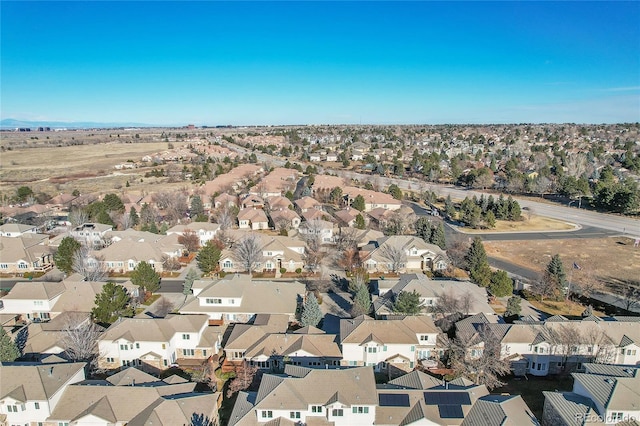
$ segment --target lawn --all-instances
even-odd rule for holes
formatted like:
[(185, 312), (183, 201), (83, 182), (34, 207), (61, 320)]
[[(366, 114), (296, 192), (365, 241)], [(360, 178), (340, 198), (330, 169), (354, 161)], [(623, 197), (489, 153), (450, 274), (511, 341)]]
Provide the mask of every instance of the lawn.
[(514, 395), (521, 395), (524, 400), (537, 418), (541, 421), (543, 412), (544, 400), (543, 391), (571, 391), (573, 386), (573, 378), (569, 375), (555, 375), (551, 376), (541, 377), (528, 376), (524, 378), (510, 376), (505, 379), (506, 385), (495, 389), (491, 392), (495, 394), (506, 393)]
[(532, 215), (529, 219), (525, 211), (524, 220), (515, 222), (511, 221), (497, 220), (495, 228), (482, 230), (479, 229), (463, 228), (462, 232), (474, 234), (505, 232), (530, 232), (537, 231), (541, 232), (546, 231), (564, 231), (577, 229), (575, 225), (570, 223), (545, 217)]
[[(585, 308), (582, 304), (571, 301), (548, 301), (546, 300), (542, 302), (534, 300), (529, 300), (529, 303), (537, 309), (551, 315), (560, 315), (570, 317), (580, 317)], [(604, 316), (604, 313), (594, 310), (593, 312), (595, 316)]]

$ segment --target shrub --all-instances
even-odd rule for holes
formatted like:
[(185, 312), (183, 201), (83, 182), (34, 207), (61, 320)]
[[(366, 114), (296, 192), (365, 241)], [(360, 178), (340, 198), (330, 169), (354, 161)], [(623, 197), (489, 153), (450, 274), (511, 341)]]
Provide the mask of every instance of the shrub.
[(298, 274), (301, 274), (302, 273), (302, 269), (300, 268), (298, 268), (294, 271)]
[(287, 272), (286, 268), (282, 267), (281, 269), (280, 267), (280, 273), (283, 274)]

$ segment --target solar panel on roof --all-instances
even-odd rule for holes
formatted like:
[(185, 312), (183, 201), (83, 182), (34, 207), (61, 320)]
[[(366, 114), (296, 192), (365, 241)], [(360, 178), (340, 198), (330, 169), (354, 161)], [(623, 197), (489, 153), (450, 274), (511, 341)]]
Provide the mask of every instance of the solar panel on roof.
[(435, 392), (424, 392), (424, 399), (426, 405), (470, 405), (471, 403), (469, 395), (467, 392), (449, 391), (437, 391)]
[(463, 410), (461, 405), (438, 405), (439, 413), (441, 418), (446, 418), (455, 419), (464, 418)]
[(409, 395), (407, 394), (385, 393), (387, 394), (380, 393), (379, 396), (379, 406), (404, 407), (410, 407), (409, 399)]

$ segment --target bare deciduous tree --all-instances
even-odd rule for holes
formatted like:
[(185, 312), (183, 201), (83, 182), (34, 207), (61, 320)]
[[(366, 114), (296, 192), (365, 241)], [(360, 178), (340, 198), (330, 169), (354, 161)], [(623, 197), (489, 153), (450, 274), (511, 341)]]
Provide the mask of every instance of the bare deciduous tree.
[(380, 249), (380, 254), (383, 259), (387, 261), (387, 266), (393, 273), (397, 272), (403, 267), (407, 260), (407, 256), (405, 251), (401, 247), (393, 245), (385, 244)]
[(157, 317), (165, 317), (174, 309), (174, 305), (170, 300), (163, 296), (160, 299), (157, 303), (155, 308), (154, 315)]
[(105, 266), (103, 257), (94, 253), (86, 246), (82, 245), (80, 249), (75, 252), (72, 259), (72, 267), (73, 271), (85, 277), (86, 281), (93, 282), (97, 282), (104, 281), (108, 275), (108, 271)]
[(446, 243), (447, 247), (446, 251), (449, 258), (453, 266), (462, 269), (466, 269), (466, 262), (465, 257), (469, 251), (470, 243), (467, 237), (457, 234), (451, 237), (447, 237)]
[(73, 208), (69, 214), (68, 219), (72, 227), (78, 226), (88, 222), (89, 218), (88, 213), (84, 209), (78, 208)]
[(236, 369), (236, 376), (230, 383), (227, 392), (227, 396), (230, 397), (237, 392), (249, 388), (255, 379), (259, 381), (260, 375), (258, 375), (259, 370), (258, 367), (250, 365), (245, 359), (241, 367)]
[(510, 369), (509, 361), (501, 357), (501, 347), (500, 340), (487, 326), (481, 326), (476, 334), (461, 332), (450, 342), (450, 367), (459, 375), (467, 377), (477, 384), (484, 384), (488, 389), (492, 389), (503, 385), (504, 384), (499, 378), (509, 373)]
[(317, 268), (321, 265), (322, 261), (326, 255), (326, 253), (323, 247), (320, 234), (312, 233), (308, 233), (304, 235), (303, 239), (306, 245), (304, 255), (305, 266), (310, 272), (315, 272)]
[(220, 226), (220, 230), (226, 230), (232, 228), (235, 222), (237, 215), (234, 208), (225, 203), (216, 210), (215, 217), (216, 221)]
[(76, 362), (80, 361), (87, 362), (92, 370), (97, 369), (99, 357), (98, 340), (102, 331), (100, 327), (91, 321), (88, 315), (78, 313), (70, 314), (66, 323), (61, 331), (61, 344), (65, 349), (66, 357), (72, 361)]
[(165, 216), (170, 222), (175, 223), (179, 220), (185, 217), (188, 209), (187, 198), (186, 194), (182, 191), (174, 191), (172, 192), (160, 192), (153, 195), (153, 200), (159, 209), (163, 211)]
[(249, 233), (234, 244), (232, 248), (234, 259), (242, 265), (243, 269), (251, 275), (255, 267), (263, 261), (263, 255), (262, 248), (263, 244), (259, 235), (254, 233)]
[(188, 252), (192, 253), (197, 252), (200, 247), (200, 239), (198, 235), (192, 230), (188, 229), (183, 232), (183, 234), (178, 237), (178, 243), (182, 244)]

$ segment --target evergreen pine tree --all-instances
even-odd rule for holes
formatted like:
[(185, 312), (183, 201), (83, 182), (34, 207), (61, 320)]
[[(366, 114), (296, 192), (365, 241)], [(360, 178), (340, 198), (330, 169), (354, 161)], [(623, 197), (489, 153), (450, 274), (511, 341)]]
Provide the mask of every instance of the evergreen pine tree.
[(420, 313), (424, 308), (424, 303), (420, 299), (420, 294), (415, 290), (411, 291), (413, 292), (402, 291), (398, 294), (395, 301), (393, 305), (393, 311), (399, 314), (410, 315), (416, 315)]
[(368, 289), (366, 285), (360, 285), (357, 289), (354, 297), (354, 301), (351, 313), (353, 317), (369, 313), (371, 305), (370, 295)]
[(431, 233), (430, 240), (429, 242), (438, 246), (445, 251), (446, 246), (445, 231), (443, 223), (440, 224), (432, 228)]
[(480, 237), (475, 237), (471, 246), (465, 258), (472, 280), (480, 286), (486, 287), (490, 284), (491, 274), (491, 270), (488, 263), (486, 253), (481, 240)]
[(432, 225), (430, 221), (427, 217), (420, 217), (415, 223), (416, 235), (424, 240), (424, 241), (429, 242), (431, 241), (432, 229)]
[(317, 326), (322, 318), (322, 313), (319, 306), (318, 301), (313, 293), (309, 293), (307, 296), (307, 299), (304, 305), (301, 316), (301, 324), (303, 327), (308, 326)]
[(564, 289), (566, 285), (566, 275), (562, 261), (559, 254), (555, 254), (547, 266), (547, 271), (551, 277), (553, 277), (560, 289)]
[(185, 281), (183, 287), (183, 293), (185, 296), (189, 295), (193, 291), (191, 291), (194, 281), (200, 278), (200, 275), (195, 268), (190, 268), (185, 277)]
[(221, 253), (221, 249), (217, 246), (210, 240), (201, 248), (196, 258), (198, 266), (203, 273), (208, 274), (215, 271), (219, 267), (218, 262), (220, 261)]
[(11, 338), (6, 332), (3, 327), (0, 327), (0, 362), (11, 362), (13, 361), (21, 356), (20, 351), (15, 343)]
[(138, 286), (146, 292), (152, 293), (158, 291), (160, 287), (160, 276), (150, 264), (145, 261), (140, 261), (131, 274), (131, 280), (133, 284)]
[(513, 294), (513, 280), (509, 278), (506, 272), (501, 270), (499, 270), (492, 273), (489, 286), (489, 290), (491, 294), (497, 297), (504, 297)]
[(521, 301), (520, 297), (516, 296), (513, 296), (508, 299), (507, 304), (507, 308), (504, 314), (504, 317), (512, 317), (519, 316), (521, 312)]
[(363, 214), (358, 214), (355, 219), (355, 227), (358, 229), (365, 229), (366, 225), (364, 218), (362, 215)]
[(101, 293), (97, 294), (95, 298), (95, 306), (91, 312), (92, 317), (96, 322), (106, 324), (111, 324), (121, 317), (129, 317), (133, 316), (134, 311), (130, 304), (131, 298), (126, 289), (122, 286), (108, 281), (103, 287)]
[(129, 213), (130, 222), (132, 227), (136, 227), (139, 224), (140, 220), (140, 219), (135, 208), (136, 207), (132, 207)]
[(73, 271), (73, 259), (76, 252), (81, 249), (81, 244), (76, 240), (72, 237), (68, 236), (63, 238), (54, 256), (54, 261), (59, 270), (67, 274), (71, 274)]

